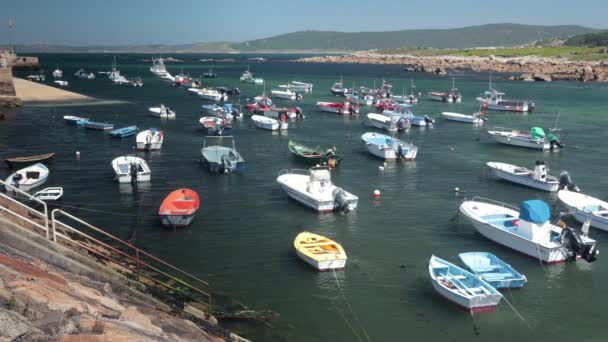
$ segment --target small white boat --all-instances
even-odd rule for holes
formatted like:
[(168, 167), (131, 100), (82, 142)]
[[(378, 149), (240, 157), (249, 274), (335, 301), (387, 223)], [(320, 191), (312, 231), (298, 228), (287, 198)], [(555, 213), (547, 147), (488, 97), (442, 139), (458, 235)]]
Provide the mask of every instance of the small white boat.
[(530, 170), (526, 168), (509, 164), (498, 162), (488, 162), (486, 165), (490, 168), (492, 175), (498, 178), (522, 185), (546, 191), (552, 192), (557, 191), (560, 185), (558, 178), (547, 174), (547, 168), (544, 161), (536, 161), (534, 170)]
[(201, 97), (203, 99), (209, 101), (219, 102), (220, 101), (227, 101), (228, 99), (228, 95), (224, 93), (222, 93), (215, 89), (203, 88), (201, 89), (197, 89), (197, 95)]
[(137, 134), (136, 139), (137, 150), (142, 151), (147, 151), (160, 150), (162, 146), (164, 140), (164, 136), (162, 131), (160, 131), (155, 128), (151, 128), (141, 132)]
[[(26, 167), (15, 172), (5, 179), (5, 183), (19, 189), (23, 191), (28, 191), (35, 188), (40, 186), (46, 182), (48, 178), (49, 174), (49, 170), (43, 163), (38, 163), (33, 165)], [(5, 186), (6, 191), (10, 192), (11, 190), (9, 186)]]
[(176, 113), (169, 108), (161, 104), (160, 107), (150, 107), (149, 110), (152, 114), (154, 116), (162, 118), (168, 118), (172, 119), (176, 117)]
[(598, 199), (581, 193), (565, 190), (560, 190), (557, 195), (560, 201), (570, 209), (570, 212), (579, 223), (584, 223), (589, 219), (590, 225), (601, 230), (608, 231), (608, 202), (603, 201)]
[(295, 81), (289, 82), (291, 83), (279, 85), (278, 87), (282, 89), (297, 90), (307, 92), (311, 92), (314, 84), (310, 83), (301, 82)]
[(34, 197), (40, 200), (45, 201), (53, 201), (57, 200), (61, 198), (63, 194), (63, 188), (61, 187), (49, 187), (35, 193), (33, 196)]
[(62, 87), (67, 87), (69, 83), (67, 82), (69, 81), (59, 80), (55, 80), (54, 83), (55, 83)]
[(496, 142), (503, 144), (539, 150), (552, 150), (562, 148), (563, 144), (559, 141), (555, 135), (551, 134), (547, 136), (542, 128), (537, 127), (533, 127), (529, 133), (513, 129), (497, 127), (487, 132)]
[(397, 116), (387, 116), (382, 114), (372, 113), (367, 113), (367, 118), (366, 125), (370, 126), (391, 132), (395, 132), (399, 131), (404, 130), (409, 127), (407, 119)]
[(548, 205), (544, 202), (539, 200), (530, 200), (522, 202), (519, 209), (504, 203), (474, 196), (472, 200), (464, 201), (460, 207), (460, 213), (466, 217), (480, 234), (495, 242), (546, 263), (558, 263), (568, 261), (573, 261), (580, 257), (589, 262), (595, 261), (597, 252), (596, 241), (585, 235), (581, 235), (571, 228), (562, 228), (549, 222), (550, 212)]
[(487, 312), (494, 311), (502, 298), (502, 295), (493, 287), (485, 281), (472, 273), (433, 255), (429, 262), (428, 268), (431, 279), (432, 286), (441, 296), (462, 308), (472, 313)]
[(241, 75), (240, 80), (242, 82), (256, 84), (264, 84), (264, 79), (260, 78), (254, 78), (252, 73), (248, 70)]
[(334, 241), (326, 237), (316, 234), (308, 232), (303, 232), (298, 234), (294, 240), (294, 247), (298, 256), (304, 261), (313, 267), (320, 271), (343, 269), (346, 263), (347, 257), (345, 252), (341, 245)]
[(255, 125), (260, 128), (270, 130), (285, 130), (288, 128), (288, 124), (289, 123), (276, 120), (269, 117), (257, 115), (253, 115), (251, 118)]
[(480, 113), (478, 112), (471, 115), (457, 113), (449, 112), (442, 112), (441, 114), (443, 118), (447, 120), (467, 123), (480, 124), (484, 122), (484, 118), (482, 118)]
[(465, 253), (460, 253), (458, 257), (466, 267), (496, 289), (509, 288), (520, 288), (524, 286), (527, 281), (527, 278), (516, 270), (513, 267), (492, 254), (487, 252), (469, 252)]
[(144, 159), (134, 156), (122, 156), (114, 159), (111, 164), (116, 174), (116, 180), (120, 183), (132, 183), (149, 182), (151, 177), (151, 172), (147, 164)]
[(273, 97), (290, 100), (300, 100), (302, 99), (302, 95), (294, 91), (287, 89), (289, 90), (271, 90), (271, 96)]
[(405, 142), (387, 135), (386, 135), (369, 132), (362, 135), (361, 138), (365, 143), (370, 154), (386, 160), (397, 160), (401, 159), (410, 161), (415, 159), (418, 151), (418, 147), (410, 143)]
[(55, 70), (52, 72), (52, 76), (55, 78), (60, 78), (64, 75), (63, 74), (62, 70), (58, 68), (58, 65)]
[(352, 103), (347, 99), (344, 103), (324, 102), (317, 102), (316, 105), (317, 110), (325, 112), (336, 113), (334, 114), (342, 115), (357, 114), (359, 111), (359, 107), (358, 102)]
[(311, 168), (309, 171), (303, 170), (284, 170), (280, 172), (277, 181), (286, 192), (288, 196), (308, 207), (319, 212), (330, 212), (337, 211), (348, 212), (353, 210), (357, 207), (358, 197), (334, 185), (331, 181), (330, 169), (325, 166)]
[(82, 117), (69, 115), (65, 115), (67, 116), (63, 116), (63, 118), (68, 124), (77, 125), (84, 125), (88, 120), (89, 122), (89, 118)]

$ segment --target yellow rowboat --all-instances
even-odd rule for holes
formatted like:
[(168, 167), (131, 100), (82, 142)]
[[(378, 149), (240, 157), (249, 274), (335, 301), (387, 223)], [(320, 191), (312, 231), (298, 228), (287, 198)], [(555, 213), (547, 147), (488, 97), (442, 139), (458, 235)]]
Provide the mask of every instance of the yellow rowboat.
[(294, 247), (299, 257), (312, 266), (319, 270), (340, 269), (344, 268), (347, 258), (346, 254), (341, 245), (334, 241), (323, 236), (308, 232), (303, 232), (298, 234), (294, 241)]

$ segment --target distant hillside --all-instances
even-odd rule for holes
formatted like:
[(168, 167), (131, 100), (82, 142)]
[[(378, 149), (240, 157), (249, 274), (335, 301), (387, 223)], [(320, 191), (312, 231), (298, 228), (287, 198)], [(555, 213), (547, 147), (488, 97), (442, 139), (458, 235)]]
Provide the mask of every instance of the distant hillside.
[(511, 24), (488, 24), (479, 26), (474, 26), (452, 29), (405, 30), (399, 31), (375, 32), (360, 32), (354, 33), (326, 31), (303, 31), (285, 34), (263, 39), (248, 41), (238, 44), (233, 44), (233, 48), (240, 51), (285, 50), (293, 49), (302, 50), (362, 50), (404, 47), (462, 48), (498, 46), (515, 46), (555, 37), (565, 37), (598, 31), (594, 29), (575, 25), (559, 26), (546, 26)]
[(598, 32), (578, 35), (571, 37), (564, 42), (564, 45), (573, 46), (584, 46), (591, 47), (604, 46), (608, 46), (608, 31), (601, 31), (603, 32)]
[(113, 53), (224, 53), (239, 52), (232, 48), (232, 42), (212, 42), (210, 43), (202, 43), (171, 45), (158, 44), (136, 45), (104, 46), (102, 45), (80, 46), (73, 46), (45, 44), (19, 45), (15, 46), (15, 51), (20, 52), (47, 53), (98, 53), (102, 52)]

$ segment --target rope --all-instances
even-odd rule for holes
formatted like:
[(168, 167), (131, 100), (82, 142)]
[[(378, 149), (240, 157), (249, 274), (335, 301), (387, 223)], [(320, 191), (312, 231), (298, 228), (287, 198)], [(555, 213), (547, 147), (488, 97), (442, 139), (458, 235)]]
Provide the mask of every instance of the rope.
[(504, 302), (505, 301), (515, 313), (525, 324), (531, 331), (532, 329), (532, 328), (525, 319), (515, 308), (503, 295)]
[[(52, 205), (68, 208), (92, 212), (102, 213), (107, 214), (125, 216), (136, 217), (140, 216), (137, 214), (129, 214), (106, 211), (91, 209), (84, 208), (80, 207), (65, 205), (58, 204), (54, 204)], [(151, 216), (159, 216), (157, 215), (148, 215)]]
[(356, 336), (359, 341), (363, 342), (362, 338), (361, 337), (356, 331), (349, 321), (348, 320), (344, 315), (340, 309), (335, 305), (334, 301), (329, 301), (333, 304), (332, 305), (340, 315), (344, 321), (349, 327), (355, 336)]
[(349, 302), (346, 298), (339, 284), (339, 282), (334, 268), (332, 268), (333, 274), (336, 281), (338, 287), (338, 291), (347, 306), (347, 308), (352, 316), (353, 316), (359, 325), (368, 342), (372, 341), (368, 333), (367, 332), (358, 316), (353, 309)]

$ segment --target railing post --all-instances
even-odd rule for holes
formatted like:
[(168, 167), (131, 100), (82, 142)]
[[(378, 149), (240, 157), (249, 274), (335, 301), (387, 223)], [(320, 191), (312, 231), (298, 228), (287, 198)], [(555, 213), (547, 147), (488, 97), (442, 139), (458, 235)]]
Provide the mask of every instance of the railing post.
[(56, 230), (55, 213), (60, 209), (55, 209), (51, 212), (52, 234), (52, 238), (53, 242), (57, 242), (56, 235)]
[(139, 248), (137, 248), (135, 249), (136, 253), (136, 275), (137, 281), (139, 281), (140, 261), (139, 252)]

